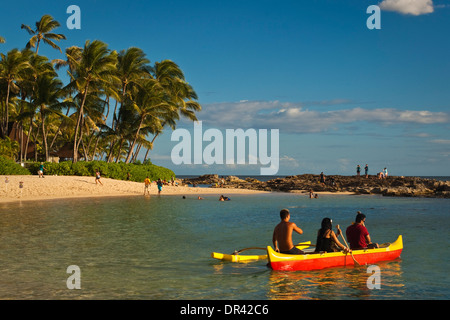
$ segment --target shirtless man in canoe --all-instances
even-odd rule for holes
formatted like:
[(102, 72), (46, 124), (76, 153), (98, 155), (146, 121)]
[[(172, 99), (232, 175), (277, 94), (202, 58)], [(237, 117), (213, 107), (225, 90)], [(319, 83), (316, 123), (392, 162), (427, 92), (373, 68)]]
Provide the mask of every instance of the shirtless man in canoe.
[(273, 234), (273, 244), (275, 251), (286, 254), (303, 254), (303, 251), (295, 247), (292, 240), (292, 236), (293, 230), (299, 234), (303, 234), (303, 232), (294, 222), (289, 222), (290, 218), (290, 213), (288, 209), (281, 209), (280, 214), (281, 221), (275, 228)]

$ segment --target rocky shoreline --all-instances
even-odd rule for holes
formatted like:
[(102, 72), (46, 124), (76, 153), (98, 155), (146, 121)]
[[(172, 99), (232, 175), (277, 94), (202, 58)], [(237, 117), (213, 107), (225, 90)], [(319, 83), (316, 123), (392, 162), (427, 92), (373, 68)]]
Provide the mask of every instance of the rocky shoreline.
[(370, 176), (366, 179), (365, 176), (345, 176), (337, 175), (327, 176), (325, 184), (321, 184), (319, 175), (307, 174), (283, 177), (267, 181), (260, 181), (254, 178), (241, 179), (235, 176), (220, 177), (215, 174), (206, 174), (193, 179), (185, 179), (182, 183), (196, 185), (211, 185), (212, 188), (216, 187), (227, 188), (235, 188), (266, 191), (291, 192), (307, 193), (311, 190), (314, 192), (333, 192), (337, 193), (348, 192), (356, 194), (376, 194), (386, 196), (415, 197), (450, 198), (450, 181), (440, 181), (433, 179), (429, 179), (414, 177), (410, 177), (390, 176), (385, 179), (380, 179), (376, 176)]

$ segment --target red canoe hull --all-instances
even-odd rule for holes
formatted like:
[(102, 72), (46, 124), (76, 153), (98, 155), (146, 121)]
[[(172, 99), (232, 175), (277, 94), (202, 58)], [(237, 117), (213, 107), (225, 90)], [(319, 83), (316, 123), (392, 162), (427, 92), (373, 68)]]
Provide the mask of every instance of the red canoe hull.
[[(290, 255), (275, 253), (272, 248), (268, 246), (268, 254), (270, 266), (273, 270), (286, 271), (315, 270), (333, 267), (347, 266), (356, 265), (351, 255), (340, 252), (334, 253), (295, 255)], [(402, 240), (400, 235), (396, 242), (385, 248), (362, 250), (357, 250), (353, 251), (353, 257), (360, 265), (373, 264), (382, 261), (387, 261), (399, 258), (403, 248)]]

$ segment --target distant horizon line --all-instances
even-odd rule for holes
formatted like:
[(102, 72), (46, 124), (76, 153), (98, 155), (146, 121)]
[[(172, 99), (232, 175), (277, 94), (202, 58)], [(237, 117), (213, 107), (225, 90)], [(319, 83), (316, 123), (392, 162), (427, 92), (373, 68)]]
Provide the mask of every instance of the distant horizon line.
[[(198, 177), (206, 175), (215, 175), (227, 177), (228, 176), (237, 176), (254, 177), (258, 176), (259, 177), (286, 177), (290, 176), (309, 175), (315, 175), (319, 176), (321, 174), (319, 173), (312, 173), (290, 174), (285, 174), (269, 175), (247, 174), (230, 174), (208, 173), (204, 173), (202, 174), (176, 174), (176, 176), (198, 176)], [(450, 177), (450, 175), (388, 175), (391, 177)], [(348, 176), (346, 177), (357, 176), (354, 174), (347, 175), (345, 174), (325, 174), (325, 176)], [(376, 174), (369, 174), (369, 176), (376, 176)], [(361, 174), (361, 177), (364, 178), (364, 174)]]

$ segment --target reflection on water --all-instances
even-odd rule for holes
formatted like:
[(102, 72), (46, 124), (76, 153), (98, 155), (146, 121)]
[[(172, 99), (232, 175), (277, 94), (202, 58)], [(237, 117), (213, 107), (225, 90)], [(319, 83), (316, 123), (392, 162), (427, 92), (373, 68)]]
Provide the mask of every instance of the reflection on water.
[[(275, 299), (449, 299), (450, 282), (446, 276), (449, 263), (448, 238), (450, 203), (447, 199), (413, 199), (369, 197), (324, 196), (315, 200), (291, 194), (269, 194), (271, 195), (233, 196), (233, 201), (219, 202), (216, 196), (205, 196), (205, 200), (176, 197), (116, 197), (105, 199), (86, 199), (0, 204), (0, 299), (247, 299)], [(343, 267), (303, 272), (274, 272), (266, 266), (267, 260), (248, 263), (232, 263), (215, 260), (210, 257), (212, 251), (227, 253), (247, 247), (263, 247), (271, 244), (273, 228), (279, 220), (279, 209), (288, 207), (291, 212), (291, 219), (305, 231), (298, 241), (314, 240), (322, 218), (328, 216), (342, 226), (351, 222), (357, 209), (365, 211), (368, 216), (367, 222), (372, 238), (379, 242), (394, 241), (399, 234), (403, 234), (405, 247), (400, 260), (377, 263), (381, 270), (381, 290), (367, 288), (367, 267)], [(67, 290), (66, 283), (68, 276), (66, 270), (69, 265), (78, 265), (81, 270), (81, 290)], [(416, 237), (419, 229), (422, 237)]]
[(269, 279), (269, 286), (268, 298), (276, 300), (320, 299), (372, 299), (377, 297), (384, 299), (397, 299), (402, 297), (404, 285), (402, 281), (401, 261), (383, 262), (377, 264), (380, 269), (381, 281), (381, 289), (368, 289), (367, 282), (372, 273), (367, 273), (367, 266), (343, 267), (330, 268), (314, 271), (307, 271), (285, 272), (271, 271)]

